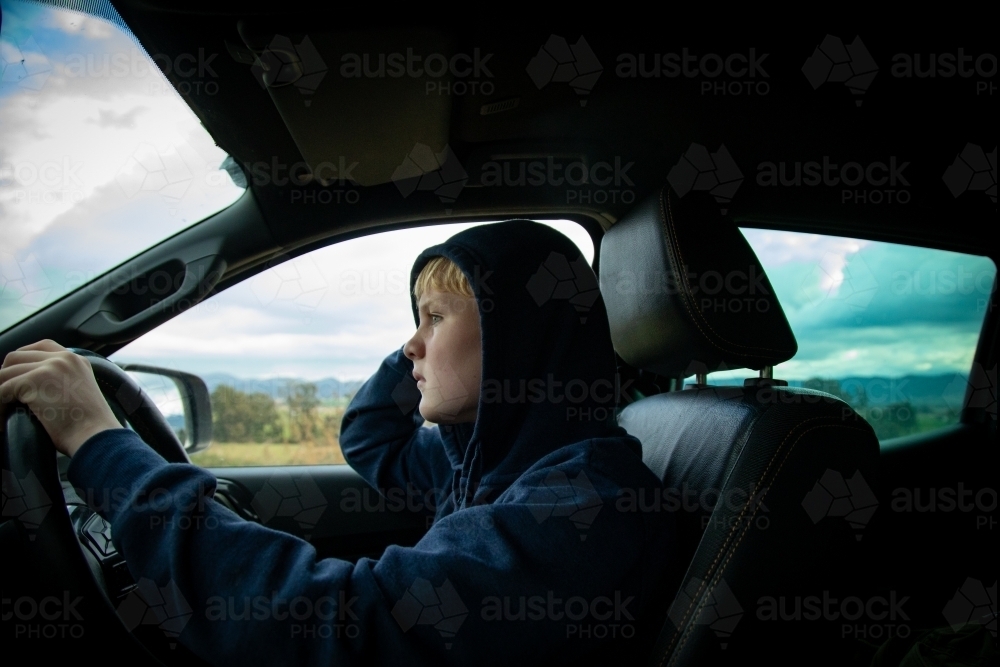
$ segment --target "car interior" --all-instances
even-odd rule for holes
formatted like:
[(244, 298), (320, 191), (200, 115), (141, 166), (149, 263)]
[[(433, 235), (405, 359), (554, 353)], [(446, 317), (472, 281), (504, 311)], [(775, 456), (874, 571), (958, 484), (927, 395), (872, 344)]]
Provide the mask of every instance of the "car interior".
[[(744, 499), (678, 513), (676, 552), (664, 555), (662, 579), (631, 636), (594, 653), (594, 664), (721, 665), (765, 658), (776, 664), (867, 664), (889, 640), (913, 642), (925, 631), (976, 625), (996, 652), (996, 370), (998, 347), (995, 276), (988, 288), (957, 422), (904, 437), (881, 438), (861, 409), (830, 393), (785, 380), (775, 367), (796, 357), (803, 346), (744, 230), (768, 230), (867, 240), (999, 260), (992, 232), (996, 215), (995, 61), (982, 95), (974, 76), (903, 77), (893, 54), (992, 53), (984, 26), (902, 32), (846, 25), (740, 29), (657, 21), (630, 27), (568, 27), (531, 20), (512, 27), (474, 18), (434, 20), (419, 16), (335, 18), (328, 7), (219, 1), (113, 0), (80, 9), (129, 31), (148, 54), (217, 54), (210, 67), (216, 94), (199, 94), (187, 69), (162, 72), (213, 139), (229, 156), (227, 172), (247, 189), (233, 204), (157, 243), (0, 331), (0, 356), (46, 337), (89, 357), (112, 409), (170, 462), (187, 462), (212, 439), (212, 407), (198, 370), (172, 371), (188, 409), (185, 446), (127, 371), (156, 372), (106, 359), (196, 305), (313, 251), (375, 234), (433, 225), (518, 219), (574, 221), (589, 235), (622, 377), (630, 381), (617, 422), (643, 443), (643, 462), (669, 487)], [(123, 621), (116, 608), (136, 588), (102, 521), (66, 482), (67, 458), (55, 454), (36, 421), (22, 411), (4, 415), (4, 508), (1, 526), (5, 653), (43, 658), (95, 658), (115, 664), (203, 664), (159, 624)], [(325, 504), (306, 521), (301, 513), (272, 513), (266, 525), (308, 539), (321, 557), (376, 558), (389, 545), (414, 545), (429, 528), (424, 515)], [(217, 500), (248, 521), (264, 521), (256, 497), (272, 488), (327, 499), (366, 494), (367, 484), (347, 465), (217, 467)], [(18, 614), (8, 614), (7, 601), (61, 594), (79, 591), (86, 633), (18, 641)], [(764, 304), (751, 310), (704, 308), (693, 275), (757, 274)], [(900, 618), (827, 614), (815, 622), (797, 621), (790, 603), (769, 616), (765, 601), (809, 597), (889, 601), (884, 611), (903, 609)], [(352, 54), (443, 53), (440, 77), (376, 75), (376, 57), (354, 61)], [(899, 509), (899, 489), (968, 490), (976, 510), (908, 511)], [(942, 175), (970, 143), (987, 150), (986, 186), (957, 191)], [(790, 164), (858, 163), (854, 183), (795, 183)], [(848, 75), (811, 70), (833, 35), (847, 48)], [(671, 289), (622, 290), (623, 275), (668, 276)], [(166, 295), (138, 288), (163, 271), (179, 277)], [(743, 372), (737, 383), (713, 383), (714, 372)], [(47, 499), (52, 507), (36, 522), (26, 510)], [(577, 181), (569, 168), (553, 178), (552, 165), (580, 164)], [(34, 499), (27, 497), (29, 475), (40, 482)], [(766, 176), (775, 162), (782, 166), (775, 182)], [(687, 54), (724, 54), (701, 60)]]

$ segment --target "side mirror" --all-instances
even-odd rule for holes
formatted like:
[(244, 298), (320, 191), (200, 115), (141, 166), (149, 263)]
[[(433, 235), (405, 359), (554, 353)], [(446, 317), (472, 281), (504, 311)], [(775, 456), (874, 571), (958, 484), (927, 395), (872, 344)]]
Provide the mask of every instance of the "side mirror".
[(212, 411), (209, 391), (204, 381), (198, 376), (185, 372), (140, 364), (125, 363), (120, 365), (154, 401), (189, 454), (208, 449), (212, 438)]

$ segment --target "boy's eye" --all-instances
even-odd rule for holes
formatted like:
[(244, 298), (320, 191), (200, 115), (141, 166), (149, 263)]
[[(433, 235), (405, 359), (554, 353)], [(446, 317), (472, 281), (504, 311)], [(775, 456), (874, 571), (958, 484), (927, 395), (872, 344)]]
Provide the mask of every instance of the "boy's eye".
[(442, 320), (443, 319), (441, 315), (431, 313), (430, 317), (431, 321), (431, 325), (436, 324)]

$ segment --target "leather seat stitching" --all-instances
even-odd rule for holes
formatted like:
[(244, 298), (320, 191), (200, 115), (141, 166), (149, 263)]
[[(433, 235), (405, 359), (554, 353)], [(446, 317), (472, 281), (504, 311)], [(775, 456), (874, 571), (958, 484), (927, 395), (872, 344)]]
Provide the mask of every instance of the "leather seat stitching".
[[(790, 437), (801, 426), (811, 421), (823, 419), (831, 419), (825, 415), (824, 417), (812, 417), (796, 424), (786, 435), (779, 446), (775, 448), (771, 458), (757, 482), (766, 478), (769, 471)], [(743, 515), (749, 509), (745, 506), (738, 516), (731, 529), (730, 533), (719, 548), (713, 561), (708, 567), (708, 571), (712, 571), (741, 524)], [(697, 590), (681, 621), (682, 625), (686, 620), (702, 591), (705, 584), (704, 580)], [(667, 652), (671, 650), (674, 642), (679, 635), (675, 634), (674, 639), (668, 647)]]
[[(664, 205), (665, 189), (660, 190), (660, 213), (665, 235), (673, 241), (668, 244), (668, 251), (672, 252), (677, 255), (679, 262), (681, 277), (685, 287), (681, 301), (692, 320), (709, 343), (716, 348), (726, 352), (730, 351), (713, 340), (706, 332), (699, 321), (700, 315), (697, 310), (693, 310), (688, 301), (690, 294), (690, 286), (687, 281), (688, 277), (682, 269), (685, 265), (673, 221), (672, 208), (667, 198), (667, 207), (671, 209), (669, 218)], [(714, 336), (726, 344), (747, 350), (760, 350), (780, 354), (787, 354), (790, 350), (785, 350), (756, 346), (748, 346), (730, 341), (715, 331), (707, 321), (701, 318), (704, 324)], [(752, 356), (765, 357), (770, 355), (746, 353), (733, 350), (736, 354), (745, 354)]]
[[(749, 532), (749, 525), (753, 518), (756, 514), (761, 503), (758, 503), (750, 517), (739, 538), (733, 546), (723, 564), (716, 570), (714, 574), (710, 574), (713, 568), (722, 554), (725, 550), (725, 544), (723, 544), (706, 573), (707, 575), (706, 580), (711, 580), (712, 587), (718, 583), (718, 581), (735, 554), (742, 540)], [(812, 427), (800, 433), (799, 435), (791, 445), (774, 474), (774, 479), (777, 479), (778, 475), (797, 444), (806, 434), (814, 430), (825, 428), (844, 428), (859, 431), (860, 433), (869, 434), (868, 431), (851, 426), (840, 424), (825, 424)], [(677, 647), (677, 651), (679, 652), (690, 636), (694, 629), (694, 624), (689, 624), (683, 634), (683, 639)], [(701, 612), (708, 600), (702, 597), (702, 601), (697, 603), (697, 612)], [(828, 419), (828, 416), (823, 418), (814, 418), (801, 422), (797, 427), (809, 421), (816, 419)], [(701, 591), (704, 586), (704, 581), (698, 592), (698, 596), (701, 597)], [(759, 479), (763, 480), (766, 476), (766, 469)], [(767, 496), (767, 490), (761, 497), (761, 502)], [(660, 663), (662, 665), (667, 655), (666, 653)], [(784, 441), (781, 446), (776, 450), (776, 454), (784, 445)], [(726, 542), (727, 544), (732, 536), (732, 532)]]
[[(749, 518), (747, 526), (742, 533), (730, 552), (725, 561), (718, 570), (707, 578), (712, 580), (712, 586), (716, 585), (718, 581), (735, 554), (743, 538), (750, 532), (749, 527), (749, 522), (757, 512), (756, 508)], [(789, 449), (775, 473), (775, 479), (801, 437), (814, 430), (824, 428), (846, 428), (858, 431), (864, 433), (868, 433), (860, 429), (840, 424), (827, 424), (825, 425), (819, 425), (802, 432)], [(695, 626), (689, 625), (684, 634), (684, 639), (678, 646), (678, 652), (680, 650), (689, 637)], [(704, 606), (704, 602), (698, 604), (698, 613)], [(761, 497), (761, 501), (766, 496), (766, 492)]]

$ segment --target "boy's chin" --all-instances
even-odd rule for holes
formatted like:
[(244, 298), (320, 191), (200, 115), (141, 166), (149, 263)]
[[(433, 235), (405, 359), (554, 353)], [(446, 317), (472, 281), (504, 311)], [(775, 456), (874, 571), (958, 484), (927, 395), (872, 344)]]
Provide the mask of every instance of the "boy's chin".
[(469, 411), (464, 405), (454, 403), (450, 405), (446, 403), (439, 405), (425, 405), (426, 401), (422, 401), (418, 409), (425, 421), (436, 424), (449, 425), (463, 423), (470, 423), (476, 420), (476, 410)]

